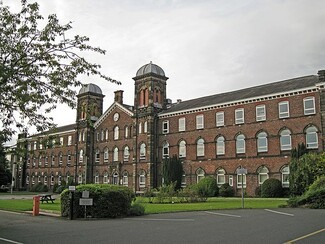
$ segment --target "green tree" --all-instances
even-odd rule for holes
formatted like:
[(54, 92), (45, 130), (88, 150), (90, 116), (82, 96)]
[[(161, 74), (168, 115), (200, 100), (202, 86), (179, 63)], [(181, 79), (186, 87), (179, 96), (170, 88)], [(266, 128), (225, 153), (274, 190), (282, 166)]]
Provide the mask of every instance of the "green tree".
[(181, 187), (182, 178), (183, 172), (183, 167), (181, 162), (177, 156), (175, 155), (171, 158), (165, 158), (163, 162), (163, 172), (164, 183), (165, 185), (169, 185), (174, 182), (176, 182), (175, 189), (180, 189)]
[(73, 88), (82, 85), (81, 79), (83, 75), (94, 75), (110, 82), (119, 84), (121, 83), (103, 74), (100, 70), (101, 65), (87, 61), (81, 54), (87, 52), (105, 54), (105, 50), (88, 44), (89, 37), (77, 35), (69, 39), (69, 32), (72, 28), (71, 22), (61, 25), (55, 14), (49, 15), (46, 21), (40, 13), (38, 3), (27, 3), (27, 0), (21, 0), (21, 10), (17, 13), (13, 13), (0, 0), (0, 119), (2, 126), (0, 133), (7, 135), (9, 140), (16, 130), (13, 125), (20, 129), (33, 125), (39, 131), (53, 127), (53, 122), (48, 113), (54, 109), (57, 103), (65, 103), (74, 109), (76, 92)]
[(4, 146), (4, 141), (3, 136), (0, 135), (0, 186), (5, 185), (6, 185), (11, 182), (11, 174), (9, 169), (8, 168), (8, 164), (9, 162), (7, 161), (6, 154)]
[(311, 153), (305, 154), (297, 159), (293, 159), (290, 163), (290, 174), (289, 178), (290, 186), (290, 191), (292, 195), (302, 195), (315, 180), (320, 176), (325, 175), (325, 153), (323, 152), (319, 154)]

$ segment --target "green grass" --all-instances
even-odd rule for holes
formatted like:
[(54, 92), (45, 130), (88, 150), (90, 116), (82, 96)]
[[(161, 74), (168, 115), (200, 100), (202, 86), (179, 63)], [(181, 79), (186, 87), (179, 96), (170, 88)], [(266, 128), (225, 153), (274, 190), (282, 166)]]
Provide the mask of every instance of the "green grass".
[[(186, 211), (214, 210), (223, 209), (240, 209), (242, 206), (242, 198), (209, 198), (207, 202), (195, 203), (180, 203), (170, 204), (166, 203), (162, 204), (155, 204), (149, 203), (147, 198), (137, 197), (136, 203), (139, 203), (145, 207), (145, 213), (147, 214)], [(281, 205), (286, 205), (287, 199), (283, 198), (276, 199), (270, 198), (245, 198), (244, 204), (246, 208), (252, 209), (267, 208), (277, 208)], [(0, 209), (4, 210), (15, 211), (31, 211), (33, 207), (33, 200), (19, 199), (10, 199), (8, 200), (0, 200)], [(49, 211), (57, 213), (60, 213), (61, 205), (60, 200), (57, 198), (54, 204), (50, 203), (41, 203), (40, 206), (41, 211)]]
[[(0, 200), (0, 209), (4, 210), (15, 211), (32, 211), (33, 207), (33, 200), (31, 199), (9, 199), (7, 200)], [(50, 211), (53, 212), (60, 213), (61, 205), (59, 198), (53, 204), (51, 203), (40, 203), (40, 210)]]
[[(148, 214), (169, 212), (188, 211), (212, 210), (223, 209), (238, 209), (242, 208), (242, 198), (209, 198), (207, 202), (195, 203), (183, 203), (167, 204), (168, 203), (161, 204), (156, 204), (148, 203), (147, 199), (143, 198), (137, 198), (137, 202), (141, 204), (145, 207), (145, 213)], [(256, 198), (248, 198), (244, 200), (244, 207), (252, 209), (267, 208), (277, 208), (281, 205), (286, 205), (287, 199), (282, 198), (278, 199)]]

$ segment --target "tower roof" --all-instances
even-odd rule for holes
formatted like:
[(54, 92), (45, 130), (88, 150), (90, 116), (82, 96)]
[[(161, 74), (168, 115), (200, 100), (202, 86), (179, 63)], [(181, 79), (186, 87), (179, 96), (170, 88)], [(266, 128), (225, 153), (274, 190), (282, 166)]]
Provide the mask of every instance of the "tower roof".
[(80, 89), (78, 94), (80, 95), (86, 93), (91, 92), (89, 93), (102, 94), (102, 91), (99, 86), (98, 86), (94, 84), (90, 83), (91, 84), (87, 84), (83, 85), (81, 89)]
[(165, 74), (163, 69), (157, 65), (151, 62), (149, 63), (144, 65), (137, 71), (136, 76), (136, 77), (152, 73), (157, 75), (164, 76), (165, 78)]

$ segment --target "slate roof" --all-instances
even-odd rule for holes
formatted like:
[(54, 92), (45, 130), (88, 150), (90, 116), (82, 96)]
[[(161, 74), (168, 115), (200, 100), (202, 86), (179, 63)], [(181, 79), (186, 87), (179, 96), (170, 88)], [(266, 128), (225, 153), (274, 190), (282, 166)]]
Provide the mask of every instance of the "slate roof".
[(218, 94), (207, 96), (185, 101), (172, 105), (172, 107), (166, 110), (159, 115), (163, 115), (180, 111), (187, 110), (220, 104), (229, 103), (234, 101), (238, 101), (251, 98), (264, 96), (274, 94), (282, 93), (287, 91), (291, 91), (298, 90), (308, 87), (313, 87), (318, 81), (318, 76), (314, 75), (309, 75), (311, 76), (306, 76), (267, 84), (234, 91)]
[(50, 134), (54, 134), (61, 133), (73, 130), (77, 129), (76, 128), (76, 123), (72, 124), (71, 124), (63, 126), (57, 127), (51, 130), (48, 130), (40, 133), (34, 134), (28, 137), (29, 138), (37, 137), (38, 136), (42, 136)]

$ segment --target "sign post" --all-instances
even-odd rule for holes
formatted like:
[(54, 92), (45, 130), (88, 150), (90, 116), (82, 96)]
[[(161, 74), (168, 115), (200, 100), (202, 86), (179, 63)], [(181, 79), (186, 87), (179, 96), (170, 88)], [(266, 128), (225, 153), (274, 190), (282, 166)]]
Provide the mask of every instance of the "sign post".
[(242, 207), (244, 210), (244, 194), (243, 183), (244, 175), (248, 174), (247, 173), (247, 169), (246, 169), (242, 167), (240, 168), (238, 168), (237, 171), (237, 175), (240, 175), (241, 177), (241, 182), (242, 198)]
[(79, 204), (80, 206), (84, 206), (85, 210), (85, 220), (87, 217), (87, 206), (92, 206), (93, 204), (93, 199), (91, 198), (89, 198), (89, 191), (83, 191), (82, 194), (82, 198), (79, 199)]
[(74, 186), (69, 186), (69, 190), (70, 206), (69, 219), (72, 220), (73, 220), (73, 214), (74, 210), (73, 212), (74, 200), (74, 193), (76, 189), (76, 187)]

